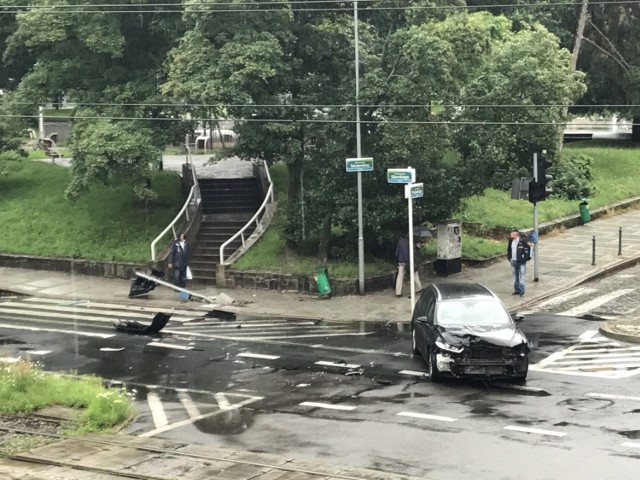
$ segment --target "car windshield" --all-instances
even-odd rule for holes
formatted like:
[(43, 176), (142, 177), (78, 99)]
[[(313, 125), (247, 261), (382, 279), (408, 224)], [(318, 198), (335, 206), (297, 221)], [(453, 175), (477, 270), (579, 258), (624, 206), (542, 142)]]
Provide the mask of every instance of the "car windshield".
[(438, 325), (446, 326), (480, 326), (505, 327), (513, 325), (511, 318), (508, 313), (499, 302), (493, 299), (479, 298), (469, 298), (443, 301), (438, 304), (436, 316)]

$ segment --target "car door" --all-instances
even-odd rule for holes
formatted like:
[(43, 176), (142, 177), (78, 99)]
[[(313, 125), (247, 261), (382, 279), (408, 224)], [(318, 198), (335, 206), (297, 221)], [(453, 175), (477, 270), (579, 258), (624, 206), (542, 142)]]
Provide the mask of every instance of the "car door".
[(435, 309), (435, 294), (432, 289), (427, 289), (422, 296), (418, 305), (416, 305), (417, 318), (424, 319), (421, 321), (415, 321), (414, 324), (416, 331), (416, 341), (418, 349), (424, 355), (428, 348), (425, 348), (426, 345), (430, 336), (429, 331), (429, 323), (433, 324), (433, 317)]

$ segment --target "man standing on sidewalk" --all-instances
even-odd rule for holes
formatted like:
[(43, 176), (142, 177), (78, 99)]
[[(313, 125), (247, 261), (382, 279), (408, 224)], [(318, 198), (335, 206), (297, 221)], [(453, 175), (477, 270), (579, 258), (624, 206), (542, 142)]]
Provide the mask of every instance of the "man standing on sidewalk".
[(517, 228), (513, 228), (511, 231), (507, 247), (507, 257), (511, 265), (514, 279), (514, 290), (513, 295), (524, 296), (525, 292), (526, 263), (530, 258), (530, 247), (524, 237), (522, 236)]
[(171, 257), (171, 262), (168, 266), (169, 268), (173, 268), (174, 280), (175, 284), (180, 287), (185, 288), (186, 286), (188, 263), (189, 253), (189, 246), (185, 238), (185, 234), (181, 233), (178, 239), (175, 240), (172, 246)]
[[(398, 268), (395, 287), (396, 297), (401, 297), (402, 293), (405, 271), (408, 271), (410, 260), (410, 245), (408, 236), (402, 236), (398, 242), (395, 254), (395, 261)], [(416, 259), (414, 256), (414, 280), (416, 293), (422, 290), (421, 283), (416, 268)], [(414, 254), (416, 250), (414, 247)]]

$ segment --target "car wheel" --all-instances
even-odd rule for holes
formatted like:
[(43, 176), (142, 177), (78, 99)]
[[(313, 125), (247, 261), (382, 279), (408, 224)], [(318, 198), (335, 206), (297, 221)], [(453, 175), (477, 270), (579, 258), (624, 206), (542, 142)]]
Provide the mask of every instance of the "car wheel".
[(427, 359), (429, 377), (432, 382), (438, 382), (442, 378), (437, 366), (436, 358), (436, 354), (430, 350)]
[(412, 354), (415, 356), (420, 356), (421, 354), (420, 350), (418, 348), (416, 337), (416, 332), (415, 328), (412, 328)]

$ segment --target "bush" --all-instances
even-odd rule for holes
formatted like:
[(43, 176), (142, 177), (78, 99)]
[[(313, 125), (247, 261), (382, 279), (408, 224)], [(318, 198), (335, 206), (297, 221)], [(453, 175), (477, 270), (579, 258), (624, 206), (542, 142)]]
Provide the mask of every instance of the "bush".
[(592, 166), (593, 162), (593, 158), (584, 154), (563, 153), (557, 157), (552, 169), (554, 180), (550, 183), (554, 191), (554, 196), (571, 200), (577, 200), (594, 195), (596, 191), (593, 181)]

